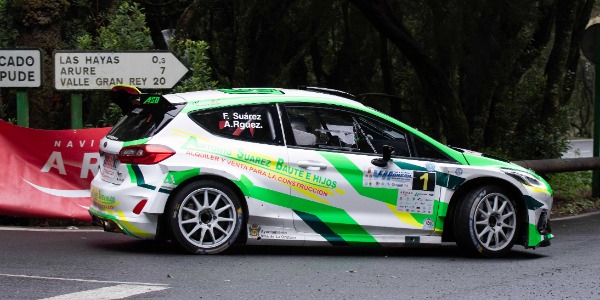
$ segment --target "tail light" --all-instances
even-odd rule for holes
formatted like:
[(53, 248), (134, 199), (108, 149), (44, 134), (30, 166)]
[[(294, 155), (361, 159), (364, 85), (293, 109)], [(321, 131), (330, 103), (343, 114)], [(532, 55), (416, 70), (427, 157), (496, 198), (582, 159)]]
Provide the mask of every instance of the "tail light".
[(127, 146), (121, 149), (121, 150), (117, 156), (121, 163), (130, 164), (155, 164), (160, 162), (170, 157), (176, 153), (175, 151), (168, 147), (163, 145), (139, 145)]

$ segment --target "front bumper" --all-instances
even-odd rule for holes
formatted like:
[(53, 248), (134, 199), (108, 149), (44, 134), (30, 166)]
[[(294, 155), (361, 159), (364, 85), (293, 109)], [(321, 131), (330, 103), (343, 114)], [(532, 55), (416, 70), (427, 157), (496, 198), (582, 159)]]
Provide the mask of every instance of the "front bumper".
[(550, 246), (550, 240), (555, 236), (551, 233), (550, 216), (551, 209), (553, 202), (552, 196), (547, 192), (536, 191), (529, 196), (525, 196), (524, 200), (527, 207), (528, 217), (527, 238), (524, 244), (525, 248), (532, 248)]

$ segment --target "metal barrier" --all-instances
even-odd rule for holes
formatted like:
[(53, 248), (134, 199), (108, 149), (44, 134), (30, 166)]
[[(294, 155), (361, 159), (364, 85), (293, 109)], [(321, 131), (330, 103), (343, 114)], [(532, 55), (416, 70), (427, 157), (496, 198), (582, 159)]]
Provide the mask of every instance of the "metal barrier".
[(587, 157), (585, 158), (552, 159), (540, 160), (529, 160), (513, 161), (513, 163), (532, 170), (539, 173), (549, 173), (572, 172), (579, 171), (600, 170), (600, 157)]

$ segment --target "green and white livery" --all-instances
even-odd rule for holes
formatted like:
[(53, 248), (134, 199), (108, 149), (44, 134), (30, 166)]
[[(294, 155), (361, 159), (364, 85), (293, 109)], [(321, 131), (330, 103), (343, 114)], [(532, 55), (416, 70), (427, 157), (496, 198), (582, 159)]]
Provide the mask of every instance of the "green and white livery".
[(132, 86), (115, 86), (112, 99), (127, 113), (100, 143), (101, 167), (91, 186), (93, 203), (89, 210), (94, 221), (106, 230), (148, 239), (170, 239), (192, 253), (219, 253), (234, 243), (254, 245), (415, 246), (440, 244), (444, 241), (454, 241), (466, 252), (491, 257), (504, 256), (516, 243), (528, 248), (550, 245), (550, 211), (552, 204), (551, 188), (544, 179), (527, 169), (466, 150), (449, 148), (397, 120), (345, 97), (345, 93), (324, 89), (227, 89), (164, 95), (144, 95)]

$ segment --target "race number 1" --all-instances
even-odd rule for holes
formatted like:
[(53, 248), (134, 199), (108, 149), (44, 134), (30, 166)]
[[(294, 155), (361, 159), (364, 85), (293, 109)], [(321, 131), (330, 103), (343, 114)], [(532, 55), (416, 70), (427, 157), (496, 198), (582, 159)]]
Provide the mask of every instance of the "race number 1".
[(413, 179), (412, 190), (433, 191), (434, 191), (435, 183), (436, 175), (435, 177), (436, 172), (421, 172), (415, 171), (414, 174)]

